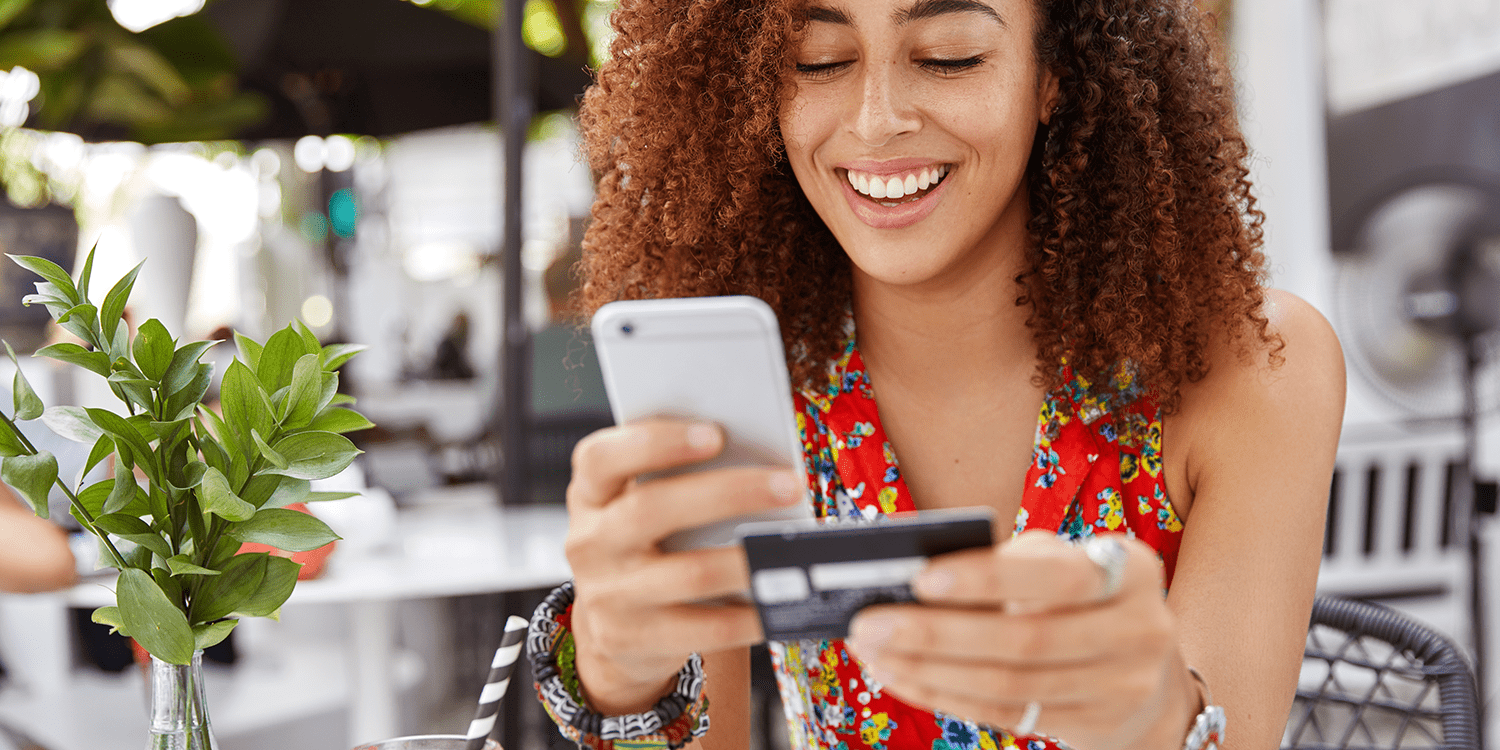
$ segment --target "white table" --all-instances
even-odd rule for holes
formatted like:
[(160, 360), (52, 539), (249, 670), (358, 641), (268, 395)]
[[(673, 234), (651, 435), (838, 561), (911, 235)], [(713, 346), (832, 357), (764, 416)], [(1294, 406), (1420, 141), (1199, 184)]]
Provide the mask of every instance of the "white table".
[[(489, 488), (476, 487), (457, 491), (470, 495), (457, 504), (404, 510), (398, 514), (392, 541), (378, 550), (337, 549), (321, 579), (300, 582), (286, 606), (286, 617), (295, 616), (295, 605), (336, 603), (347, 607), (350, 634), (347, 682), (350, 690), (348, 741), (352, 744), (400, 735), (397, 705), (396, 606), (404, 600), (528, 590), (555, 586), (571, 576), (563, 551), (567, 521), (565, 509), (554, 506), (499, 508), (485, 501)], [(72, 588), (65, 596), (67, 605), (89, 608), (114, 604), (108, 580), (93, 579)]]

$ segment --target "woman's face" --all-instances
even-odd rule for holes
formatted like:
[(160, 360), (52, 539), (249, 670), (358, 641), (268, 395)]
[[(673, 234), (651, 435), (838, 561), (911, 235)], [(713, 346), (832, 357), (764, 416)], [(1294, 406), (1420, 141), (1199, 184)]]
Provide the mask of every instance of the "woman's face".
[(803, 190), (862, 275), (890, 284), (910, 285), (969, 279), (989, 264), (1014, 262), (1005, 249), (1020, 250), (1029, 211), (1023, 176), (1037, 126), (1050, 112), (1056, 89), (1054, 76), (1039, 69), (1034, 53), (1032, 0), (809, 0), (807, 32), (796, 53), (795, 92), (781, 112), (780, 122), (789, 160)]

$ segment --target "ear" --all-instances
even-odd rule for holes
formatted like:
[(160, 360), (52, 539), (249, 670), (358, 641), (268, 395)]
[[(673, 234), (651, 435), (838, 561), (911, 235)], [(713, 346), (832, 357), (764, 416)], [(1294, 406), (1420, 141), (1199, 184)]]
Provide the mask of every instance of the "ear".
[(1040, 70), (1037, 90), (1038, 94), (1038, 103), (1039, 119), (1042, 124), (1049, 124), (1060, 99), (1060, 76), (1054, 69), (1045, 67)]

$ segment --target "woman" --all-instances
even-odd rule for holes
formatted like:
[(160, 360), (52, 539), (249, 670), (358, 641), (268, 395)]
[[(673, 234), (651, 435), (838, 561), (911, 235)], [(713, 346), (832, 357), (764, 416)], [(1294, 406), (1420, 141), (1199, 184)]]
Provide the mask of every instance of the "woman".
[(1228, 83), (1205, 20), (1187, 0), (641, 0), (621, 3), (612, 55), (585, 100), (581, 121), (600, 188), (583, 260), (583, 310), (620, 298), (753, 293), (778, 310), (793, 371), (809, 475), (737, 468), (637, 483), (636, 475), (712, 456), (723, 440), (715, 426), (662, 421), (603, 430), (579, 444), (568, 499), (574, 588), (553, 598), (534, 624), (532, 648), (561, 645), (560, 684), (543, 696), (570, 736), (594, 746), (624, 736), (652, 746), (744, 747), (747, 740), (747, 647), (761, 638), (752, 608), (692, 604), (748, 586), (738, 549), (662, 554), (654, 543), (676, 529), (798, 501), (806, 487), (824, 517), (987, 504), (1019, 532), (993, 548), (935, 558), (914, 585), (920, 603), (869, 608), (856, 619), (849, 642), (771, 644), (794, 746), (852, 748), (1074, 747), (1084, 749), (1208, 747), (1189, 727), (1223, 705), (1236, 748), (1275, 748), (1292, 698), (1315, 579), (1344, 391), (1341, 351), (1326, 321), (1298, 298), (1262, 287), (1261, 233)]

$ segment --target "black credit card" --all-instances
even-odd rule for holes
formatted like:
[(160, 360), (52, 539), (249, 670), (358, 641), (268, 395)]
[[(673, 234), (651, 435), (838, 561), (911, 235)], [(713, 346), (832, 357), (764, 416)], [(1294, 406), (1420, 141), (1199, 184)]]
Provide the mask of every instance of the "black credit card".
[(739, 530), (751, 573), (751, 597), (756, 603), (767, 640), (838, 639), (846, 637), (852, 617), (861, 609), (874, 604), (916, 601), (909, 584), (931, 556), (993, 544), (994, 509), (979, 507), (892, 514), (861, 522), (788, 521), (744, 524)]

